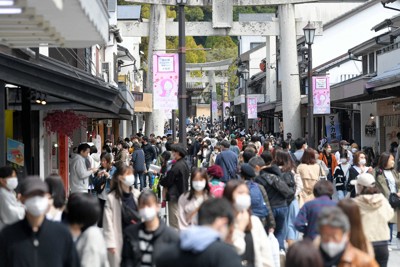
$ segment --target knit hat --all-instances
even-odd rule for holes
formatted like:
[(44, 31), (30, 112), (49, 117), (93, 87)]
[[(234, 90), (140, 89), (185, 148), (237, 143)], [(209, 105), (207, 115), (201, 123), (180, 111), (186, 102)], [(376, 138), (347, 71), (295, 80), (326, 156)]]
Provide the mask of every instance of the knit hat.
[(246, 178), (251, 179), (249, 178), (254, 178), (256, 176), (254, 168), (247, 163), (245, 163), (241, 165), (241, 175)]
[(222, 178), (224, 176), (223, 172), (223, 168), (222, 170), (221, 166), (217, 165), (213, 165), (209, 167), (208, 166), (207, 173), (211, 176), (217, 178)]

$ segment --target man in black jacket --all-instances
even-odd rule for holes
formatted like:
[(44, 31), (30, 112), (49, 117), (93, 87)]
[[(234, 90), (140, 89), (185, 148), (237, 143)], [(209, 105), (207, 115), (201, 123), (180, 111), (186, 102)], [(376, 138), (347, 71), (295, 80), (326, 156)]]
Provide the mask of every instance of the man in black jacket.
[(201, 206), (198, 213), (198, 218), (199, 226), (193, 226), (182, 232), (180, 236), (180, 243), (169, 246), (166, 246), (160, 253), (156, 259), (156, 267), (202, 267), (206, 266), (221, 267), (238, 267), (242, 266), (241, 259), (232, 246), (225, 243), (224, 242), (229, 233), (229, 230), (234, 222), (234, 212), (231, 204), (226, 199), (216, 198), (206, 200)]
[(48, 197), (49, 199), (47, 184), (42, 181), (39, 177), (28, 177), (20, 184), (21, 200), (26, 209), (26, 215), (25, 219), (14, 224), (7, 226), (0, 234), (0, 266), (27, 267), (69, 267), (80, 266), (78, 255), (71, 235), (68, 229), (63, 225), (59, 223), (48, 221), (45, 216), (49, 206)]
[(179, 239), (178, 232), (165, 225), (163, 221), (159, 219), (158, 214), (160, 209), (158, 204), (156, 195), (150, 190), (146, 190), (141, 193), (138, 200), (139, 206), (139, 212), (144, 222), (127, 227), (124, 233), (124, 238), (121, 267), (151, 266), (155, 266), (155, 259), (162, 248), (178, 243)]
[(178, 207), (178, 200), (181, 195), (188, 190), (189, 186), (189, 181), (190, 171), (186, 161), (185, 160), (185, 156), (187, 155), (187, 151), (183, 144), (175, 144), (171, 146), (172, 154), (172, 158), (174, 162), (170, 171), (169, 170), (166, 177), (160, 181), (160, 184), (167, 189), (167, 196), (168, 208), (169, 226), (179, 229), (178, 218), (179, 214)]
[[(143, 136), (145, 137), (142, 137), (142, 148), (145, 155), (145, 159), (146, 169), (148, 172), (151, 163), (158, 157), (154, 148), (149, 142), (149, 138), (147, 136)], [(149, 185), (150, 189), (152, 187), (152, 183), (151, 178), (148, 174), (147, 176), (149, 177)], [(145, 183), (146, 185), (146, 182)]]

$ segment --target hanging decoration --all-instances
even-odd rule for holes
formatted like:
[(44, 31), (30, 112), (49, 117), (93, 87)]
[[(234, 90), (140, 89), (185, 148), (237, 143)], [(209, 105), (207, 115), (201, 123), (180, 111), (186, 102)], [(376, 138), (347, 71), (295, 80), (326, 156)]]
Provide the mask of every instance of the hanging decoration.
[(86, 127), (87, 123), (87, 117), (83, 115), (77, 114), (70, 110), (65, 111), (61, 111), (57, 110), (47, 114), (43, 120), (48, 134), (52, 133), (56, 133), (65, 135), (71, 137), (75, 130), (81, 127)]

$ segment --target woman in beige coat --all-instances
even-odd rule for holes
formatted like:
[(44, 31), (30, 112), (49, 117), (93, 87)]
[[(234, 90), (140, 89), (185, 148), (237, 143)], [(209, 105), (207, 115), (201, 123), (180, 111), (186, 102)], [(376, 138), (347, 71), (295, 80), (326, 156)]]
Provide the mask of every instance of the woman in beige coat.
[(319, 164), (317, 163), (315, 150), (309, 148), (305, 150), (301, 160), (301, 164), (297, 168), (298, 173), (301, 177), (303, 184), (303, 189), (301, 193), (300, 191), (299, 198), (299, 209), (307, 202), (314, 199), (313, 190), (315, 184), (319, 181), (319, 177), (323, 172)]
[(134, 181), (133, 168), (125, 165), (126, 164), (120, 164), (113, 176), (111, 183), (111, 189), (106, 200), (103, 217), (103, 223), (104, 235), (108, 252), (108, 259), (111, 267), (118, 267), (120, 266), (123, 241), (123, 229), (131, 224), (138, 222), (139, 218), (137, 211), (137, 200), (140, 192), (132, 187)]

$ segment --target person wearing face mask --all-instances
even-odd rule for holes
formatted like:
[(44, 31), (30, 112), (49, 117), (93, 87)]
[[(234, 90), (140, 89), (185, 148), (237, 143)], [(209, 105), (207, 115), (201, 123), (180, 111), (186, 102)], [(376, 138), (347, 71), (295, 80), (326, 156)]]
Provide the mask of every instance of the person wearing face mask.
[(354, 144), (351, 144), (350, 148), (351, 152), (353, 155), (357, 152), (359, 151), (359, 147), (357, 143), (352, 143)]
[(215, 162), (217, 157), (221, 152), (221, 147), (220, 143), (216, 143), (218, 144), (214, 147), (214, 151), (211, 153), (209, 166), (211, 166), (215, 165)]
[(150, 190), (146, 190), (141, 193), (138, 200), (139, 206), (139, 212), (142, 219), (141, 223), (127, 227), (124, 233), (124, 241), (123, 246), (121, 267), (148, 266), (155, 266), (155, 259), (162, 248), (178, 243), (179, 239), (178, 233), (174, 230), (166, 225), (163, 221), (159, 219), (158, 215), (160, 208), (158, 204), (156, 195)]
[(25, 209), (23, 205), (17, 200), (15, 190), (18, 185), (18, 181), (17, 177), (16, 172), (12, 167), (8, 166), (0, 167), (0, 231), (5, 225), (9, 225), (23, 219), (25, 215)]
[[(378, 165), (375, 170), (376, 185), (385, 197), (387, 199), (389, 199), (389, 195), (392, 193), (398, 194), (400, 197), (400, 179), (399, 174), (394, 168), (395, 165), (394, 158), (390, 153), (384, 152), (379, 157)], [(395, 216), (391, 220), (389, 224), (391, 233), (390, 236), (390, 241), (392, 241), (393, 224), (397, 223), (399, 229), (400, 221), (400, 211), (397, 207), (394, 211), (395, 211)], [(400, 233), (398, 228), (397, 238), (400, 238)]]
[(0, 232), (0, 266), (27, 267), (33, 266), (50, 267), (56, 266), (69, 267), (80, 266), (78, 255), (71, 234), (65, 226), (59, 223), (50, 221), (46, 219), (46, 213), (49, 208), (48, 189), (46, 183), (39, 177), (35, 176), (33, 177), (27, 177), (22, 181), (20, 186), (21, 200), (25, 207), (26, 211), (25, 219), (22, 220), (6, 227)]
[(53, 174), (46, 178), (45, 181), (48, 186), (49, 190), (49, 205), (50, 207), (45, 217), (49, 220), (56, 221), (60, 222), (62, 219), (62, 214), (64, 210), (66, 202), (66, 197), (64, 184), (61, 177), (59, 175)]
[(334, 171), (333, 180), (336, 190), (338, 200), (340, 200), (344, 199), (347, 194), (346, 186), (349, 179), (349, 171), (351, 167), (351, 166), (348, 161), (349, 157), (348, 156), (349, 151), (345, 151), (340, 153), (340, 162), (339, 164)]
[(357, 180), (351, 181), (355, 185), (358, 196), (354, 199), (360, 210), (364, 233), (368, 240), (372, 243), (374, 250), (376, 260), (381, 267), (386, 267), (389, 259), (388, 242), (391, 233), (388, 226), (388, 222), (393, 218), (394, 212), (388, 201), (376, 185), (376, 181), (373, 175), (365, 173), (358, 176)]
[[(340, 158), (340, 153), (344, 153), (344, 151), (349, 151), (351, 149), (349, 143), (345, 140), (341, 140), (339, 144), (340, 146), (339, 150), (335, 153), (336, 161), (339, 162)], [(353, 154), (355, 153), (348, 153), (349, 158), (349, 162), (351, 166), (353, 163)]]
[[(354, 165), (350, 168), (349, 173), (349, 178), (346, 185), (347, 193), (350, 197), (354, 198), (355, 197), (357, 192), (356, 191), (354, 185), (350, 182), (357, 179), (358, 175), (369, 172), (368, 173), (372, 174), (374, 171), (372, 167), (370, 167), (366, 166), (367, 162), (366, 156), (364, 152), (358, 151), (354, 156)], [(352, 154), (348, 153), (348, 156)], [(350, 161), (349, 162), (351, 165)]]
[(232, 246), (225, 243), (230, 230), (234, 223), (234, 212), (231, 204), (226, 199), (220, 198), (213, 198), (205, 201), (201, 206), (198, 213), (199, 226), (192, 226), (180, 233), (180, 242), (172, 245), (166, 246), (162, 248), (156, 259), (156, 266), (159, 267), (202, 267), (206, 266), (221, 267), (239, 267), (243, 266), (240, 258)]
[(70, 178), (69, 176), (70, 183), (71, 193), (80, 192), (84, 193), (88, 193), (89, 183), (89, 177), (98, 170), (86, 167), (85, 161), (88, 157), (90, 152), (90, 147), (87, 143), (83, 143), (78, 146), (77, 156), (71, 159), (69, 168), (70, 172)]
[(101, 209), (97, 198), (89, 194), (78, 193), (74, 193), (69, 196), (65, 216), (69, 228), (75, 242), (81, 265), (81, 267), (109, 267), (109, 263), (107, 257), (107, 253), (106, 244), (101, 230), (96, 226), (101, 214)]
[(332, 153), (332, 149), (329, 143), (325, 143), (323, 146), (323, 149), (321, 153), (319, 153), (319, 157), (318, 159), (323, 161), (328, 168), (329, 168), (329, 172), (327, 176), (328, 180), (332, 181), (332, 178), (335, 170), (338, 165), (338, 161), (337, 161), (335, 156)]
[(115, 267), (120, 266), (122, 246), (123, 244), (123, 230), (129, 225), (138, 223), (141, 220), (138, 211), (137, 199), (140, 193), (138, 190), (133, 187), (135, 178), (134, 176), (132, 167), (127, 166), (124, 164), (120, 164), (112, 177), (110, 193), (108, 194), (104, 209), (103, 222), (104, 235), (108, 251), (108, 257), (111, 267)]
[(317, 220), (317, 225), (319, 233), (321, 237), (320, 250), (324, 263), (324, 267), (343, 267), (347, 266), (356, 267), (379, 267), (378, 263), (366, 253), (354, 247), (349, 241), (350, 224), (348, 218), (340, 208), (333, 206), (331, 207), (326, 207), (321, 211)]
[(232, 180), (228, 182), (224, 192), (224, 197), (231, 202), (235, 211), (235, 222), (233, 232), (228, 237), (227, 241), (233, 244), (237, 252), (241, 257), (243, 266), (256, 267), (274, 267), (274, 260), (272, 254), (271, 242), (259, 218), (250, 214), (251, 202), (251, 197), (248, 187), (245, 182), (238, 180)]
[(178, 204), (179, 215), (178, 217), (179, 227), (180, 231), (185, 229), (191, 225), (197, 225), (197, 215), (199, 208), (203, 202), (209, 198), (210, 194), (210, 190), (208, 182), (208, 177), (207, 173), (205, 169), (196, 169), (192, 170), (190, 191), (183, 194), (179, 197)]

